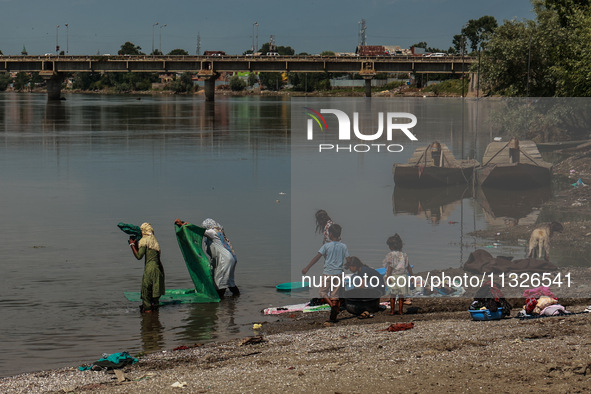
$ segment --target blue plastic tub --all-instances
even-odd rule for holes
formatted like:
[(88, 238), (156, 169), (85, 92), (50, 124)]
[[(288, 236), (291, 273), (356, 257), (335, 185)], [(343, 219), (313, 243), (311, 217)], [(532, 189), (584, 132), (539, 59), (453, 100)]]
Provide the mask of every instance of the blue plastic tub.
[(473, 320), (482, 320), (480, 321), (489, 320), (500, 320), (502, 317), (502, 307), (499, 307), (496, 312), (489, 312), (491, 311), (487, 309), (481, 310), (469, 310)]
[(286, 282), (288, 283), (283, 283), (276, 286), (276, 290), (286, 292), (294, 291), (298, 291), (305, 290), (309, 288), (309, 285), (301, 282)]

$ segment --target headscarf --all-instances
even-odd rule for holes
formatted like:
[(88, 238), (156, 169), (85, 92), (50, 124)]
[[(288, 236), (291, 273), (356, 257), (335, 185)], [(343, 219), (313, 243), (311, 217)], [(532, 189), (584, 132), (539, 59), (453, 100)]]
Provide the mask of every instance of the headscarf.
[(206, 218), (202, 223), (202, 227), (206, 228), (207, 229), (212, 229), (223, 230), (223, 227), (218, 223), (214, 220), (210, 218)]
[(160, 247), (154, 235), (154, 231), (152, 225), (146, 222), (141, 225), (140, 228), (142, 233), (142, 237), (139, 242), (139, 246), (140, 248), (144, 246), (150, 249), (160, 252)]
[(214, 230), (217, 236), (226, 250), (228, 250), (233, 256), (236, 261), (237, 259), (235, 253), (231, 244), (224, 231), (223, 230), (223, 226), (214, 220), (214, 219), (208, 218), (202, 222), (202, 226), (208, 230)]

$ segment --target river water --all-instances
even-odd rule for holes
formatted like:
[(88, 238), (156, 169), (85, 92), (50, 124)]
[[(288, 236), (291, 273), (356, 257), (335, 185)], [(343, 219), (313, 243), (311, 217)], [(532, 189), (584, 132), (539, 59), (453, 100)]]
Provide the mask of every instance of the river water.
[[(467, 187), (423, 191), (395, 190), (392, 174), (392, 157), (379, 162), (379, 171), (373, 158), (359, 159), (345, 168), (367, 182), (337, 192), (368, 187), (372, 202), (351, 213), (349, 204), (326, 192), (325, 179), (310, 176), (310, 190), (302, 190), (301, 174), (313, 174), (307, 155), (291, 148), (292, 121), (304, 115), (291, 113), (304, 106), (322, 108), (343, 104), (330, 99), (296, 100), (252, 97), (236, 98), (217, 97), (215, 103), (205, 103), (201, 97), (163, 96), (68, 95), (65, 101), (49, 104), (44, 94), (1, 93), (0, 100), (0, 214), (2, 270), (0, 292), (1, 321), (0, 326), (0, 376), (92, 362), (105, 353), (128, 351), (132, 354), (170, 349), (176, 346), (252, 335), (252, 323), (270, 320), (260, 313), (263, 308), (295, 303), (309, 296), (305, 293), (296, 298), (275, 291), (276, 284), (293, 280), (321, 245), (320, 235), (314, 233), (314, 210), (323, 208), (341, 221), (350, 250), (363, 250), (365, 263), (378, 268), (386, 251), (385, 238), (400, 231), (415, 271), (458, 267), (475, 247), (493, 247), (465, 235), (471, 231), (484, 228), (507, 215), (482, 209), (482, 201)], [(115, 226), (120, 222), (137, 224), (150, 221), (161, 246), (167, 288), (188, 288), (192, 285), (175, 238), (173, 222), (177, 218), (197, 224), (209, 216), (223, 225), (238, 255), (237, 283), (243, 293), (238, 298), (228, 298), (217, 304), (173, 305), (161, 308), (158, 314), (140, 315), (137, 304), (125, 300), (123, 291), (139, 291), (144, 262), (131, 257), (126, 235)], [(457, 100), (432, 99), (427, 106), (416, 99), (401, 99), (395, 104), (422, 119), (421, 142), (437, 139), (447, 144), (457, 156), (480, 157), (493, 132), (490, 127), (469, 128), (475, 108), (460, 114)], [(508, 199), (510, 208), (518, 209), (521, 220), (536, 222), (535, 207), (542, 202), (521, 196)], [(412, 143), (394, 161), (405, 162), (419, 143)], [(511, 246), (497, 252), (523, 256), (523, 247)], [(455, 114), (456, 124), (437, 122), (441, 113)], [(367, 237), (367, 227), (376, 227), (384, 237)], [(294, 246), (293, 233), (305, 234)], [(507, 195), (495, 199), (507, 203)]]

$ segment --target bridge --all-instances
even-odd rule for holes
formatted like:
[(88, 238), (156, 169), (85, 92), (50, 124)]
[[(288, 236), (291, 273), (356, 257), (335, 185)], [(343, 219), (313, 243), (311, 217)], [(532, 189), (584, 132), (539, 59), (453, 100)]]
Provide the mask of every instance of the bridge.
[(37, 72), (47, 81), (48, 100), (60, 99), (62, 81), (65, 73), (92, 72), (100, 73), (113, 72), (171, 73), (182, 72), (193, 72), (205, 80), (205, 97), (209, 102), (214, 100), (215, 79), (223, 72), (302, 72), (359, 73), (365, 80), (365, 95), (371, 97), (371, 80), (379, 73), (453, 74), (467, 72), (475, 60), (470, 57), (455, 56), (433, 57), (407, 56), (379, 56), (375, 57), (355, 56), (151, 56), (144, 55), (138, 56), (69, 56), (47, 55), (45, 56), (0, 56), (0, 72)]

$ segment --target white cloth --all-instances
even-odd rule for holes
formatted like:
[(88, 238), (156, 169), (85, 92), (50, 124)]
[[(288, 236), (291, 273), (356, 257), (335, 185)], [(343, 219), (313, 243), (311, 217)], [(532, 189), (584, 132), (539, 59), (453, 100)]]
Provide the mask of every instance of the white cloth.
[(223, 289), (231, 287), (235, 287), (234, 274), (236, 264), (236, 260), (234, 256), (223, 244), (220, 238), (220, 233), (214, 229), (209, 229), (205, 231), (205, 236), (211, 240), (210, 250), (211, 252), (211, 262), (214, 281), (218, 289)]

